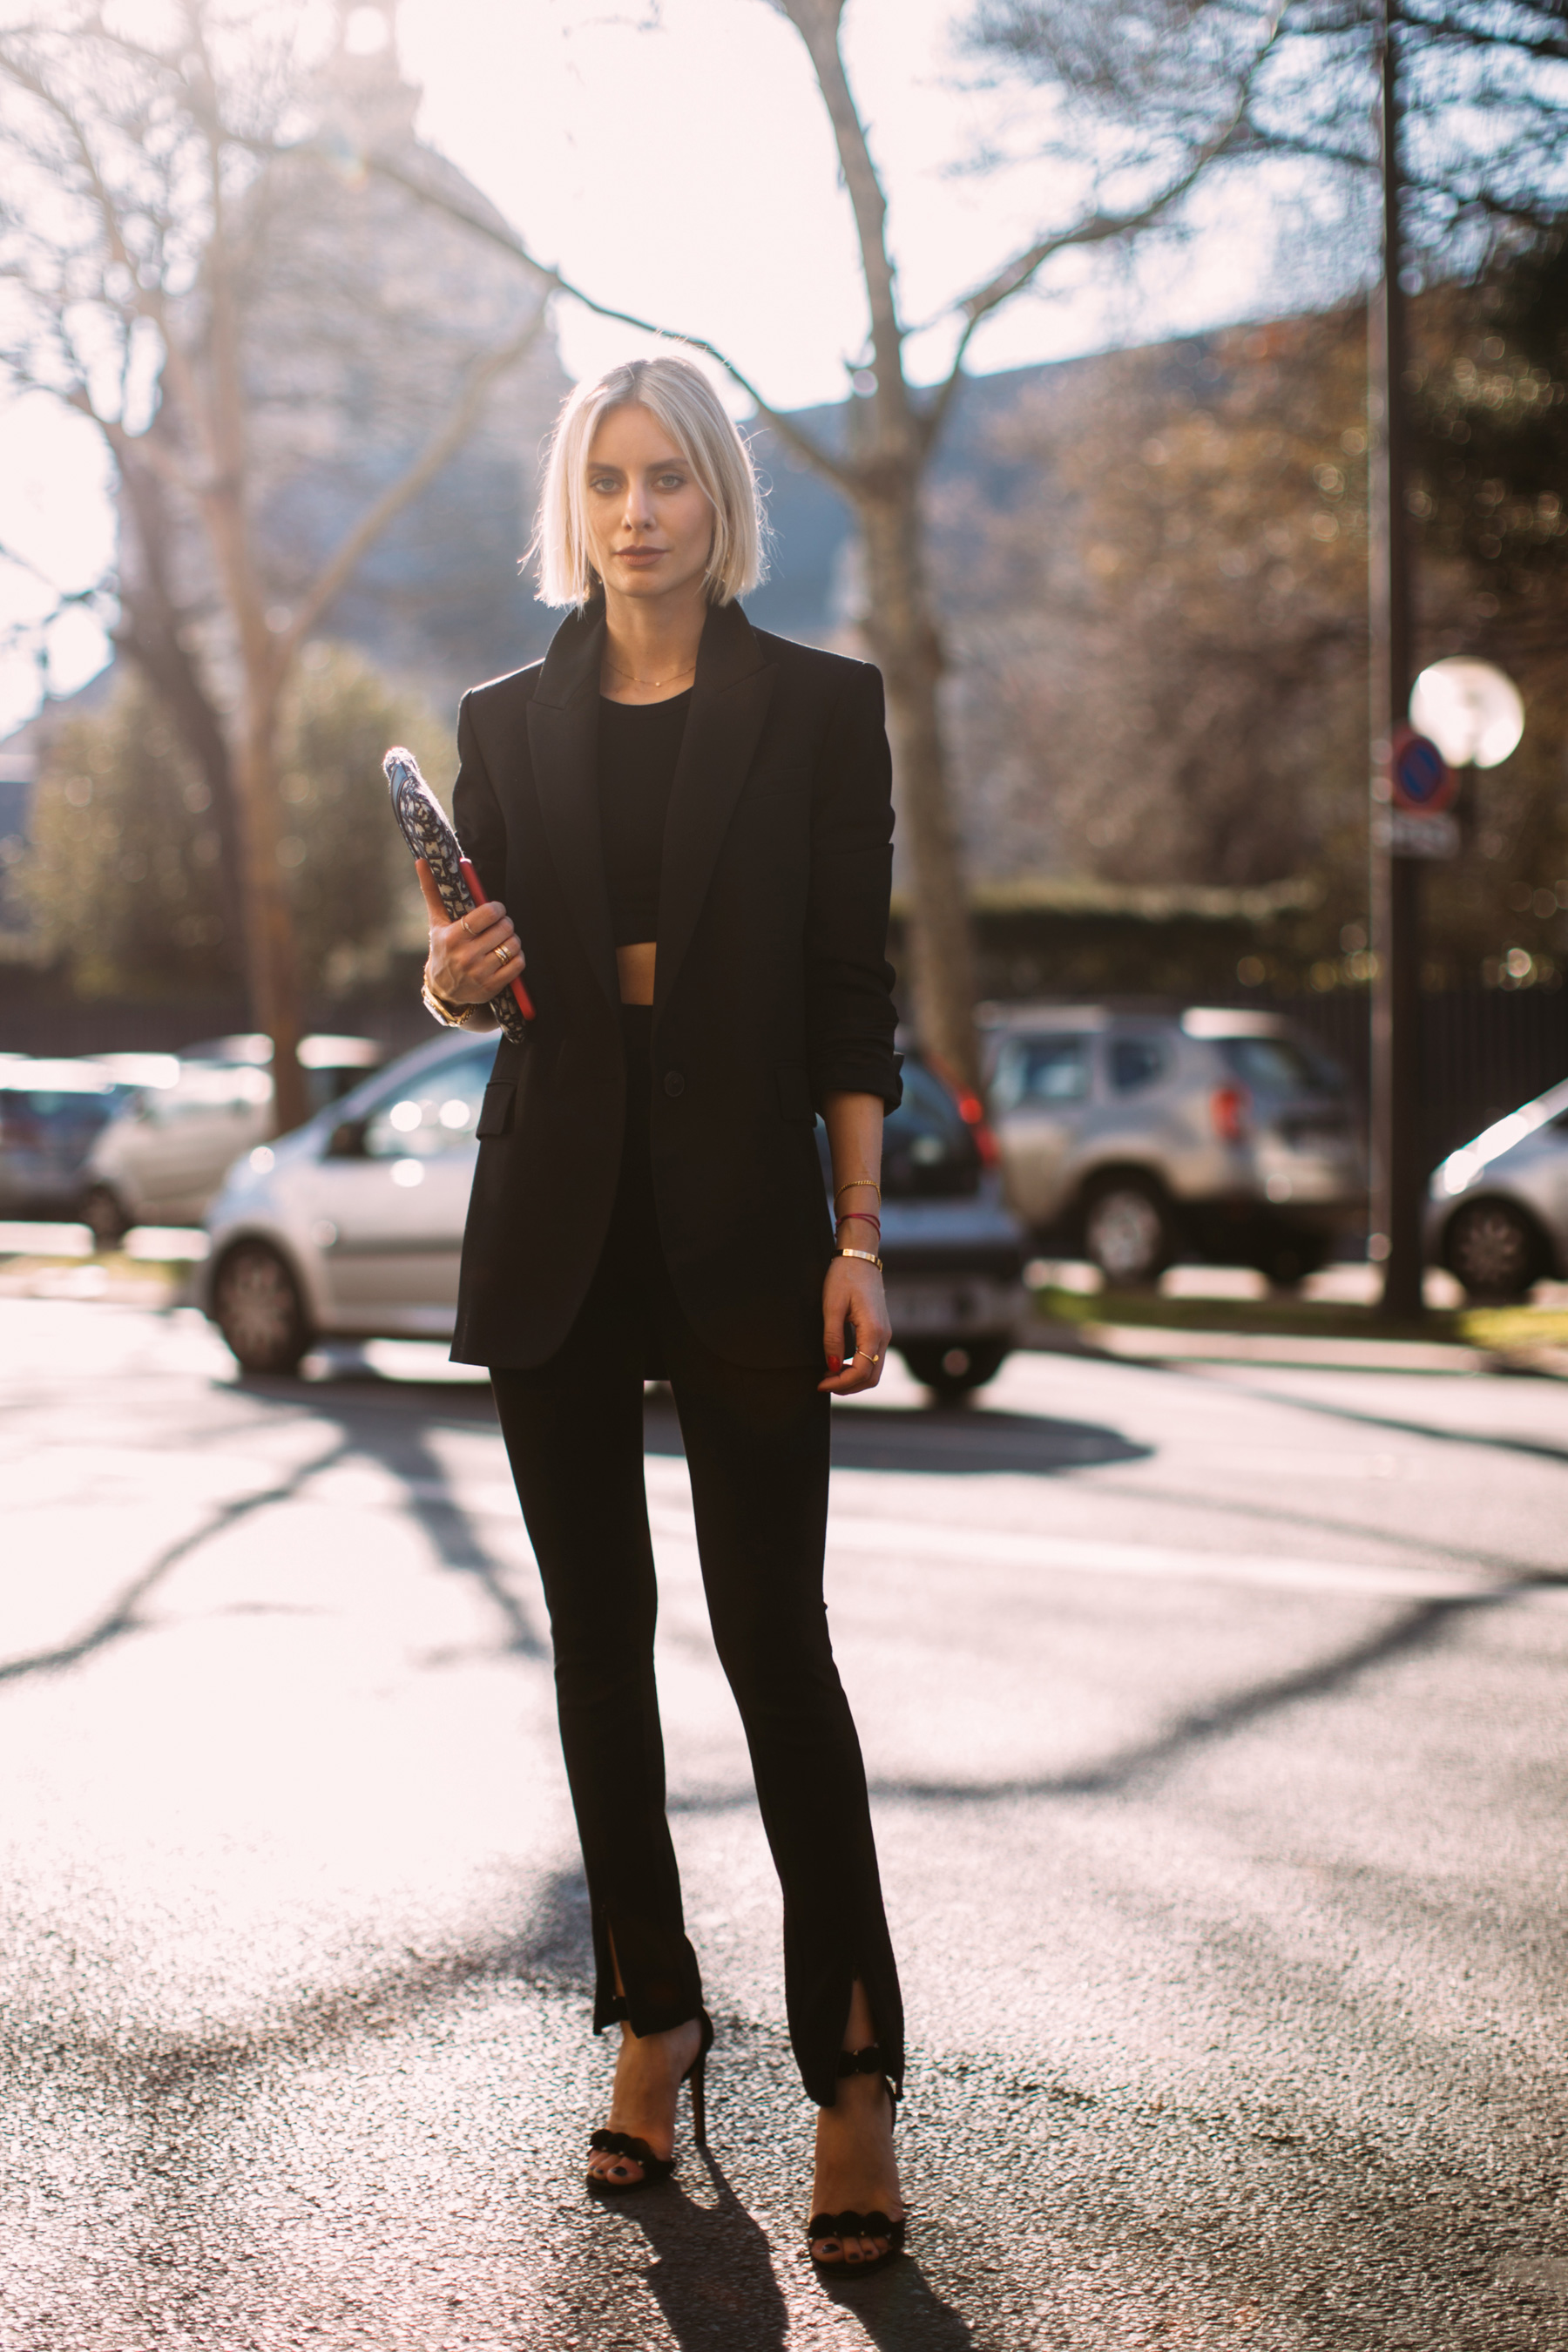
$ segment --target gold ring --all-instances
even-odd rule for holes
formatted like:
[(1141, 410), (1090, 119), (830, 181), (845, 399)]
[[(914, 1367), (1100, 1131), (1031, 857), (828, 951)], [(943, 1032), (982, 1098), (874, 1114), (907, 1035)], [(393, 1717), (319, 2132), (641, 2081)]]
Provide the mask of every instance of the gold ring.
[(873, 1366), (881, 1360), (880, 1355), (857, 1349), (854, 1353)]
[(495, 948), (492, 951), (503, 965), (509, 961), (509, 943), (503, 943)]

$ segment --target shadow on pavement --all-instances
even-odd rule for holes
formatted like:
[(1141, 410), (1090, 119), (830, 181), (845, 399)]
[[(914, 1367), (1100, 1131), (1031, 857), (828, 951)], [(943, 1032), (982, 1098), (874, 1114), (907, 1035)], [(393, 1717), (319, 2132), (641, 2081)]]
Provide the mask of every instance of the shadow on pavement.
[(310, 1478), (349, 1458), (354, 1449), (345, 1441), (298, 1467), (289, 1476), (268, 1489), (219, 1505), (199, 1525), (167, 1546), (114, 1597), (91, 1625), (71, 1641), (0, 1663), (0, 1686), (29, 1676), (71, 1667), (130, 1634), (145, 1630), (141, 1607), (180, 1563), (246, 1518), (269, 1507), (296, 1498)]
[(1503, 1604), (1534, 1590), (1561, 1588), (1565, 1579), (1547, 1571), (1485, 1592), (1426, 1600), (1404, 1611), (1380, 1631), (1325, 1658), (1188, 1712), (1164, 1731), (1092, 1768), (1037, 1779), (971, 1784), (879, 1780), (870, 1784), (874, 1799), (905, 1798), (926, 1803), (988, 1803), (1030, 1797), (1093, 1796), (1118, 1793), (1179, 1763), (1206, 1744), (1263, 1720), (1300, 1701), (1334, 1695), (1361, 1675), (1435, 1643), (1464, 1613)]
[[(738, 2198), (710, 2152), (700, 2152), (717, 2195), (715, 2203), (699, 2207), (674, 2182), (609, 2210), (642, 2230), (656, 2258), (645, 2275), (677, 2347), (712, 2347), (719, 2339), (715, 2326), (727, 2326), (735, 2352), (784, 2352), (790, 2336), (790, 2318), (766, 2235)], [(975, 2338), (957, 2313), (933, 2292), (912, 2257), (869, 2280), (841, 2284), (820, 2282), (823, 2295), (858, 2322), (879, 2352), (968, 2352)]]
[(442, 1569), (475, 1579), (499, 1615), (504, 1631), (501, 1653), (545, 1662), (551, 1652), (509, 1580), (507, 1566), (491, 1555), (453, 1487), (449, 1471), (426, 1434), (435, 1426), (497, 1426), (490, 1389), (382, 1381), (368, 1373), (364, 1377), (309, 1382), (249, 1379), (238, 1384), (249, 1400), (297, 1411), (303, 1402), (315, 1420), (337, 1428), (342, 1442), (331, 1459), (354, 1457), (375, 1464), (403, 1486), (405, 1509), (419, 1525)]
[(644, 2276), (677, 2346), (708, 2347), (720, 2341), (719, 2327), (728, 2328), (728, 2340), (745, 2352), (784, 2352), (790, 2331), (789, 2315), (773, 2267), (767, 2238), (734, 2192), (710, 2152), (698, 2152), (717, 2193), (713, 2204), (699, 2206), (673, 2181), (605, 2210), (643, 2231), (655, 2259)]
[(890, 2269), (858, 2284), (824, 2284), (823, 2292), (835, 2305), (854, 2315), (879, 2352), (967, 2352), (976, 2339), (958, 2313), (934, 2292), (915, 2260), (908, 2255)]
[[(1092, 1466), (1142, 1462), (1157, 1450), (1105, 1425), (990, 1409), (977, 1401), (965, 1406), (843, 1407), (833, 1414), (833, 1457), (836, 1467), (969, 1475), (1012, 1471), (1046, 1476)], [(238, 1384), (247, 1394), (264, 1400), (274, 1394), (329, 1420), (353, 1421), (368, 1433), (377, 1422), (496, 1429), (497, 1422), (489, 1385), (392, 1381), (358, 1365), (315, 1381), (247, 1380)], [(645, 1450), (660, 1457), (680, 1457), (684, 1449), (673, 1399), (663, 1384), (650, 1391), (645, 1404)]]
[[(1047, 1476), (1093, 1466), (1145, 1461), (1155, 1449), (1131, 1441), (1110, 1427), (987, 1409), (846, 1407), (832, 1414), (834, 1467), (965, 1475), (1011, 1472)], [(659, 1456), (680, 1456), (683, 1447), (673, 1402), (663, 1391), (649, 1394), (645, 1409), (645, 1451)]]
[(1269, 1402), (1297, 1411), (1368, 1428), (1435, 1442), (1516, 1454), (1568, 1467), (1568, 1448), (1544, 1440), (1435, 1424), (1373, 1412), (1321, 1398), (1310, 1398), (1264, 1384), (1227, 1382), (1240, 1393), (1260, 1395)]

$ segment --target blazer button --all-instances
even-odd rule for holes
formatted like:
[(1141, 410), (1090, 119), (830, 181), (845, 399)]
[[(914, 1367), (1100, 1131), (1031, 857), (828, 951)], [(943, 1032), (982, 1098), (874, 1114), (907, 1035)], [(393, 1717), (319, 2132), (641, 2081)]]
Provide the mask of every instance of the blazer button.
[(673, 1098), (680, 1096), (684, 1092), (685, 1082), (683, 1075), (678, 1070), (671, 1069), (666, 1073), (664, 1079), (664, 1090), (667, 1096)]

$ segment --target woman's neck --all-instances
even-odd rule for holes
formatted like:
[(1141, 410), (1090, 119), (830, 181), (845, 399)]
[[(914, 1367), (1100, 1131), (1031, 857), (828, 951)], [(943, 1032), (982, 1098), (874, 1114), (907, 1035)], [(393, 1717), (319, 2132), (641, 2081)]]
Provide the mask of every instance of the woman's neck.
[(602, 682), (605, 692), (616, 700), (641, 699), (683, 690), (691, 684), (709, 603), (700, 583), (693, 583), (691, 591), (668, 598), (630, 598), (610, 593), (606, 597), (606, 634)]

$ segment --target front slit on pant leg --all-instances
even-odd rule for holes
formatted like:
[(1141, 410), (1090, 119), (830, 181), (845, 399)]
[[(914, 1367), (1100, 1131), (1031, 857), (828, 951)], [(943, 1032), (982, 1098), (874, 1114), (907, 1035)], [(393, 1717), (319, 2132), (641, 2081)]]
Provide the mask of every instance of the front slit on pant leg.
[(596, 1969), (595, 2030), (623, 2012), (615, 1992), (612, 1937), (632, 2029), (640, 2034), (684, 2023), (702, 2005), (699, 1969), (685, 1930), (679, 1878), (665, 1809), (665, 1767), (652, 1662), (657, 1595), (642, 1461), (643, 1377), (664, 1372), (676, 1394), (690, 1472), (703, 1580), (718, 1652), (742, 1717), (763, 1821), (784, 1893), (786, 2000), (793, 2044), (809, 2096), (831, 2106), (853, 1981), (863, 1982), (890, 2074), (901, 2081), (904, 2017), (885, 1916), (861, 1752), (829, 1641), (823, 1590), (831, 1410), (812, 1365), (758, 1370), (718, 1357), (686, 1321), (664, 1261), (650, 1170), (649, 1009), (622, 1007), (627, 1055), (627, 1108), (622, 1166), (609, 1236), (583, 1307), (559, 1353), (539, 1370), (493, 1372), (498, 1410), (551, 1612), (563, 1743), (593, 1908)]
[[(599, 1370), (591, 1381), (568, 1379), (558, 1358), (553, 1379), (502, 1371), (494, 1375), (498, 1409), (550, 1613), (562, 1743), (592, 1906), (595, 1964), (595, 2031), (625, 2013), (637, 2034), (668, 2030), (695, 2015), (703, 2003), (696, 1958), (685, 1935), (679, 1879), (666, 1812), (665, 1765), (654, 1668), (657, 1591), (642, 1470), (642, 1381), (636, 1370), (614, 1381)], [(614, 1986), (616, 1959), (626, 1991), (624, 2009)]]

